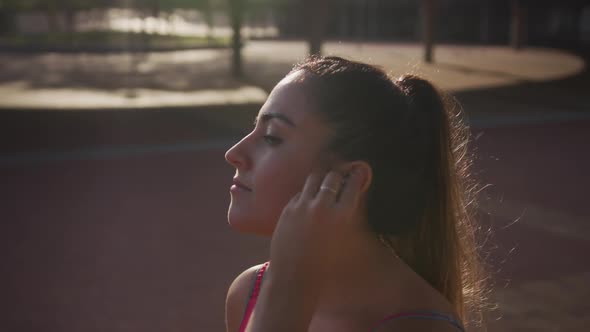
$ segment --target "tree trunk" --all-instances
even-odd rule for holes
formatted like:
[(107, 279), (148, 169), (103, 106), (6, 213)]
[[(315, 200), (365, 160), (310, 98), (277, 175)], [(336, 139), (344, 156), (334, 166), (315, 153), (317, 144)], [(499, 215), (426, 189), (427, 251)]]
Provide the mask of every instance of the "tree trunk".
[(378, 5), (375, 1), (367, 0), (367, 33), (368, 39), (373, 40), (378, 38), (379, 29), (378, 24), (379, 20), (378, 13), (379, 15), (378, 9), (379, 11)]
[(490, 41), (490, 13), (491, 9), (490, 0), (483, 0), (483, 4), (481, 5), (480, 12), (481, 21), (480, 22), (480, 42), (487, 45)]
[(77, 13), (78, 12), (74, 9), (70, 8), (66, 8), (64, 13), (65, 15), (65, 26), (66, 32), (70, 35), (74, 33), (76, 29), (75, 25), (75, 21)]
[(207, 0), (204, 10), (205, 19), (207, 26), (207, 42), (209, 45), (212, 44), (213, 40), (213, 13), (211, 4), (211, 0)]
[(515, 50), (520, 50), (525, 42), (525, 38), (526, 32), (525, 33), (526, 21), (526, 11), (523, 5), (520, 0), (512, 0), (511, 7), (512, 12), (511, 23), (510, 35), (511, 47)]
[(56, 9), (52, 3), (50, 3), (45, 8), (45, 12), (48, 24), (48, 28), (51, 33), (59, 32), (60, 30), (58, 19), (58, 15)]
[(345, 39), (349, 37), (349, 32), (348, 34), (350, 24), (349, 15), (348, 17), (349, 10), (348, 6), (350, 5), (346, 3), (345, 3), (340, 6), (339, 20), (339, 38), (341, 38)]
[(235, 77), (243, 77), (242, 60), (242, 44), (241, 31), (243, 20), (243, 11), (244, 7), (243, 0), (229, 0), (230, 10), (230, 14), (231, 24), (233, 32), (232, 41), (232, 75)]
[(434, 24), (434, 7), (435, 5), (434, 0), (422, 0), (422, 37), (424, 45), (424, 61), (428, 63), (433, 63), (434, 41), (434, 32), (433, 28)]
[(16, 33), (16, 21), (15, 17), (17, 16), (17, 11), (13, 9), (4, 7), (5, 8), (0, 8), (0, 36), (8, 36)]
[(362, 43), (364, 35), (364, 19), (363, 11), (364, 5), (360, 3), (354, 3), (353, 1), (352, 6), (353, 4), (353, 9), (356, 13), (355, 18), (355, 38), (358, 41), (359, 45)]
[(303, 3), (305, 7), (304, 12), (309, 19), (309, 22), (307, 30), (307, 36), (309, 51), (309, 55), (321, 55), (321, 50), (324, 37), (325, 23), (327, 19), (328, 8), (330, 0), (305, 0)]
[(151, 10), (151, 16), (157, 19), (158, 18), (159, 18), (161, 14), (161, 10), (159, 1), (155, 1), (152, 3)]

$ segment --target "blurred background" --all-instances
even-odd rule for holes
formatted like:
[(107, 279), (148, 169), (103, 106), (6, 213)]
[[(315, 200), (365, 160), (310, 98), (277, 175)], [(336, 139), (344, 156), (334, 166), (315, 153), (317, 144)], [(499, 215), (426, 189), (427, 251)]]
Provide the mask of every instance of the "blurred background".
[(497, 307), (486, 315), (487, 331), (587, 331), (590, 324), (590, 203), (586, 191), (590, 184), (590, 75), (588, 71), (590, 44), (590, 2), (579, 0), (147, 0), (0, 0), (0, 331), (86, 331), (224, 331), (224, 302), (228, 285), (243, 269), (266, 260), (269, 240), (236, 233), (227, 226), (226, 213), (234, 170), (224, 162), (224, 152), (244, 134), (271, 89), (296, 63), (311, 53), (340, 56), (379, 65), (395, 76), (408, 72), (424, 76), (454, 95), (461, 103), (472, 132), (473, 174), (483, 188), (479, 193), (478, 221), (482, 229), (482, 252), (494, 287), (489, 300)]

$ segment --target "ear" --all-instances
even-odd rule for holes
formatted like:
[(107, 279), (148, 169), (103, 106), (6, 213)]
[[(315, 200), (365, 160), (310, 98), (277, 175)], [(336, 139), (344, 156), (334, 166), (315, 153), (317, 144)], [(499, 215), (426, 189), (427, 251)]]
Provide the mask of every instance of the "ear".
[(339, 166), (340, 171), (344, 174), (348, 174), (353, 171), (360, 177), (361, 183), (361, 193), (363, 194), (367, 192), (372, 182), (372, 167), (365, 161), (358, 160), (360, 161), (347, 162)]

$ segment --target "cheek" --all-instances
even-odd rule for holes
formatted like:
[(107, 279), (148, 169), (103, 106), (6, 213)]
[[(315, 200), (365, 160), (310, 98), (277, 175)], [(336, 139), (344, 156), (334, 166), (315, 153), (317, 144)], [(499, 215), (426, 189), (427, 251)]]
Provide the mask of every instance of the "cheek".
[(294, 195), (303, 189), (303, 185), (305, 181), (306, 176), (299, 165), (291, 163), (283, 165), (285, 167), (269, 169), (267, 172), (263, 172), (258, 185), (258, 193), (262, 196), (256, 197), (264, 201), (266, 206), (276, 211), (277, 210), (282, 211), (284, 207)]
[(291, 158), (279, 158), (275, 155), (265, 159), (258, 159), (257, 167), (253, 172), (253, 193), (240, 192), (233, 194), (228, 212), (228, 221), (232, 228), (241, 232), (258, 234), (264, 236), (271, 236), (284, 207), (297, 192), (301, 191), (308, 174), (311, 169), (303, 160)]
[(306, 164), (296, 160), (289, 160), (291, 161), (273, 165), (273, 166), (260, 171), (255, 184), (257, 188), (255, 198), (257, 207), (261, 212), (264, 211), (264, 218), (266, 223), (273, 229), (285, 205), (291, 200), (294, 195), (302, 190), (306, 178), (311, 167)]

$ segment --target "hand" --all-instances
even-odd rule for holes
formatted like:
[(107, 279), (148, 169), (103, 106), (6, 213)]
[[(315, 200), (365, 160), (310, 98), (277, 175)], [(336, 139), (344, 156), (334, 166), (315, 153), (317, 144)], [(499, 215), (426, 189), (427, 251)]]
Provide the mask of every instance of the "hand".
[(357, 215), (361, 189), (361, 176), (353, 170), (346, 179), (339, 173), (332, 171), (327, 174), (316, 172), (308, 177), (302, 191), (293, 197), (283, 210), (271, 239), (271, 262), (260, 291), (257, 314), (253, 316), (252, 323), (248, 327), (247, 332), (286, 331), (304, 331), (308, 329), (317, 303), (318, 295), (328, 275), (330, 268), (341, 253), (340, 247), (347, 234), (355, 231), (354, 219)]
[(361, 177), (354, 169), (345, 176), (338, 172), (331, 171), (327, 174), (316, 172), (311, 174), (307, 179), (301, 192), (294, 196), (285, 207), (276, 227), (271, 242), (271, 258), (272, 274), (286, 282), (299, 282), (311, 287), (321, 287), (322, 278), (326, 276), (335, 260), (339, 258), (339, 248), (348, 234), (355, 231), (354, 218), (359, 216), (358, 212), (361, 187)]

